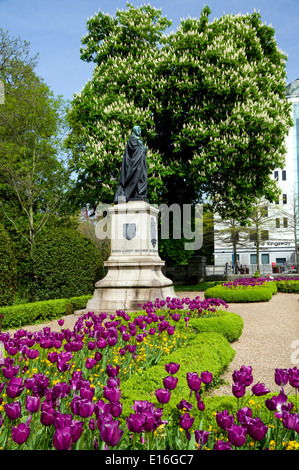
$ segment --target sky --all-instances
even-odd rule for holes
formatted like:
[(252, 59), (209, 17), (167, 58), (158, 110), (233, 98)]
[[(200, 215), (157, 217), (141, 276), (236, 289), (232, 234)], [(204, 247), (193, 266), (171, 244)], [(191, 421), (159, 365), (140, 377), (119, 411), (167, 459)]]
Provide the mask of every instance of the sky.
[[(81, 39), (86, 33), (86, 21), (100, 11), (114, 16), (118, 10), (126, 10), (128, 0), (0, 0), (0, 28), (8, 32), (11, 37), (18, 37), (30, 43), (31, 55), (39, 54), (39, 58), (36, 73), (41, 76), (56, 96), (61, 95), (66, 99), (71, 100), (75, 93), (79, 93), (91, 78), (94, 64), (84, 62), (80, 58)], [(278, 47), (288, 55), (287, 68), (287, 85), (299, 77), (299, 43), (298, 39), (299, 21), (299, 0), (155, 0), (142, 2), (131, 0), (130, 2), (135, 8), (149, 3), (154, 7), (162, 10), (162, 14), (172, 21), (172, 26), (169, 31), (176, 31), (182, 18), (198, 18), (204, 6), (208, 5), (211, 10), (210, 21), (225, 14), (244, 14), (259, 11), (262, 22), (274, 28)]]

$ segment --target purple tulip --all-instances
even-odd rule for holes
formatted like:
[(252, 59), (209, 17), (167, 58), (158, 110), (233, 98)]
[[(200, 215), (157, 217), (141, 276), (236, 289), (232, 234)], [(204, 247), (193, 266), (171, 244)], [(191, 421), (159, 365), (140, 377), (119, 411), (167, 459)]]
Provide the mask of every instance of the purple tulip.
[(41, 406), (41, 415), (40, 419), (41, 423), (45, 426), (51, 426), (53, 423), (54, 425), (54, 409), (55, 408), (46, 406), (48, 407), (43, 406), (44, 404), (44, 402)]
[(239, 398), (245, 395), (246, 387), (244, 384), (240, 383), (236, 383), (232, 385), (232, 391), (233, 395), (237, 398)]
[(171, 393), (169, 390), (165, 389), (159, 389), (155, 391), (155, 393), (157, 400), (160, 404), (167, 404), (169, 401), (171, 397)]
[(168, 363), (170, 364), (165, 364), (165, 368), (166, 372), (170, 373), (169, 374), (173, 375), (178, 372), (179, 368), (180, 368), (180, 364), (174, 363)]
[(290, 413), (286, 411), (283, 411), (282, 416), (282, 421), (285, 428), (291, 430), (296, 430), (298, 433), (299, 431), (299, 414), (297, 413)]
[(40, 405), (40, 397), (38, 396), (32, 396), (28, 395), (27, 397), (26, 395), (26, 409), (31, 413), (35, 413), (39, 411)]
[(27, 352), (27, 357), (30, 359), (36, 359), (39, 355), (39, 351), (36, 349), (29, 349)]
[(120, 368), (120, 366), (118, 365), (114, 368), (110, 365), (108, 363), (106, 370), (106, 374), (107, 372), (108, 377), (113, 378), (117, 376), (119, 372)]
[(188, 372), (187, 375), (187, 382), (192, 394), (193, 390), (194, 391), (196, 392), (200, 390), (202, 381), (201, 379), (196, 372), (192, 373)]
[(178, 382), (178, 378), (176, 377), (168, 376), (163, 379), (163, 384), (165, 388), (166, 389), (170, 390), (174, 390), (176, 387)]
[(260, 418), (254, 418), (252, 419), (251, 419), (247, 427), (248, 433), (253, 440), (259, 441), (263, 439), (266, 435), (268, 430), (268, 426), (267, 426), (262, 422)]
[(186, 414), (180, 416), (179, 423), (181, 427), (185, 430), (189, 430), (192, 426), (195, 418), (190, 416), (190, 414), (188, 413), (184, 413)]
[(201, 378), (203, 382), (203, 383), (207, 385), (207, 384), (211, 383), (211, 382), (213, 378), (213, 377), (212, 373), (208, 372), (209, 371), (205, 371), (201, 373)]
[(58, 320), (58, 322), (59, 326), (63, 326), (64, 325), (64, 321), (65, 320), (62, 319)]
[(275, 372), (275, 382), (278, 386), (282, 386), (283, 387), (287, 384), (289, 379), (288, 377), (288, 373), (287, 369), (277, 369), (276, 367)]
[(182, 399), (178, 405), (177, 403), (177, 408), (180, 410), (184, 410), (191, 411), (191, 410), (193, 407), (193, 405), (188, 402), (184, 399)]
[(90, 401), (85, 399), (81, 399), (78, 403), (78, 413), (81, 418), (86, 418), (91, 417), (94, 411), (94, 404)]
[(17, 427), (12, 427), (12, 438), (15, 443), (20, 445), (27, 441), (28, 438), (30, 434), (30, 428), (28, 424), (26, 423), (19, 423)]
[(84, 422), (76, 420), (72, 420), (71, 425), (71, 434), (72, 442), (77, 442), (81, 436), (83, 432), (84, 424)]
[(15, 398), (20, 396), (25, 387), (23, 383), (23, 379), (20, 377), (12, 377), (10, 381), (6, 387), (6, 391), (7, 395), (11, 398)]
[(106, 420), (102, 422), (100, 429), (100, 436), (103, 441), (109, 446), (113, 447), (117, 445), (122, 437), (123, 431), (119, 429), (119, 422), (117, 421), (110, 420)]
[(236, 412), (237, 418), (240, 424), (247, 428), (248, 425), (252, 418), (252, 412), (251, 408), (247, 407), (244, 407), (240, 409)]
[(246, 437), (247, 431), (243, 426), (235, 425), (237, 424), (232, 424), (231, 428), (227, 430), (228, 436), (228, 438), (232, 445), (236, 447), (240, 447), (244, 445), (246, 441)]
[(105, 386), (103, 389), (103, 397), (112, 403), (112, 402), (116, 402), (120, 401), (121, 395), (121, 390), (117, 388), (112, 388)]
[(214, 450), (232, 450), (232, 447), (230, 442), (226, 442), (221, 440), (219, 440), (214, 444), (213, 449)]
[(252, 371), (252, 367), (250, 366), (247, 367), (243, 365), (244, 366), (241, 366), (240, 370), (234, 372), (232, 376), (234, 383), (239, 383), (244, 385), (247, 386), (251, 385), (251, 384), (253, 381)]
[(69, 450), (71, 449), (72, 441), (71, 430), (71, 426), (67, 426), (65, 427), (60, 429), (56, 429), (56, 430), (53, 436), (53, 443), (54, 447), (58, 450)]
[(292, 368), (289, 368), (288, 371), (289, 382), (292, 387), (299, 389), (299, 369), (296, 367)]
[(221, 429), (226, 430), (230, 428), (234, 422), (234, 416), (233, 414), (229, 414), (229, 411), (227, 410), (223, 410), (225, 411), (219, 412), (216, 415), (216, 420), (218, 425)]
[(87, 358), (85, 362), (85, 367), (88, 369), (92, 369), (97, 363), (97, 361), (93, 358)]
[(146, 416), (143, 414), (130, 414), (127, 418), (127, 426), (130, 432), (136, 433), (140, 433), (143, 432), (144, 428), (143, 427), (145, 423), (146, 419)]
[(5, 368), (6, 367), (2, 367), (2, 371), (4, 378), (10, 379), (18, 374), (20, 367), (18, 366), (12, 366)]
[(271, 392), (270, 391), (268, 388), (266, 388), (264, 383), (257, 383), (252, 387), (252, 391), (254, 395), (258, 396), (262, 396)]
[(209, 434), (209, 432), (202, 430), (195, 430), (194, 433), (196, 442), (201, 450), (202, 446), (206, 444), (208, 440)]
[(9, 404), (9, 403), (4, 405), (4, 409), (7, 416), (10, 420), (14, 420), (19, 418), (21, 415), (21, 405), (19, 401), (15, 401), (15, 402)]

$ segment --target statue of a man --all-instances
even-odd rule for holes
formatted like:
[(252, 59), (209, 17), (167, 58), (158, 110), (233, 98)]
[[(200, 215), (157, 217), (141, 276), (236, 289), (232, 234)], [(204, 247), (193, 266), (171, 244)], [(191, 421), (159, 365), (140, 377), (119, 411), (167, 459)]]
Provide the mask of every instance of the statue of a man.
[(119, 186), (114, 199), (114, 203), (118, 203), (120, 201), (127, 202), (130, 200), (147, 200), (147, 167), (146, 154), (147, 150), (141, 138), (141, 130), (139, 126), (135, 126), (126, 146), (122, 162)]

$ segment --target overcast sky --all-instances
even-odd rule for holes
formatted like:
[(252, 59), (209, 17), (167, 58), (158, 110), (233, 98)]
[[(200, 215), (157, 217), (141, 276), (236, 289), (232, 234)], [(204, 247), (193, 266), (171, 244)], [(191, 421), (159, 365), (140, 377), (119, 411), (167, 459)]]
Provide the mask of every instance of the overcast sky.
[[(24, 40), (30, 42), (30, 48), (32, 55), (39, 53), (39, 62), (36, 71), (53, 91), (55, 95), (62, 95), (66, 99), (72, 99), (74, 93), (80, 92), (92, 75), (93, 65), (82, 61), (80, 57), (81, 38), (86, 34), (86, 20), (100, 11), (114, 15), (118, 9), (126, 9), (127, 0), (0, 0), (0, 27), (14, 37), (20, 36)], [(131, 0), (131, 4), (135, 7), (150, 3), (154, 7), (161, 9), (163, 14), (173, 23), (171, 30), (176, 31), (181, 18), (198, 17), (206, 3), (211, 9), (210, 21), (227, 13), (238, 14), (254, 13), (254, 9), (260, 12), (262, 21), (268, 25), (272, 25), (275, 30), (278, 47), (288, 55), (287, 68), (287, 83), (299, 78), (299, 65), (298, 61), (299, 45), (298, 37), (299, 25), (299, 0), (212, 0), (208, 1), (194, 0), (157, 0), (150, 2), (138, 2)]]

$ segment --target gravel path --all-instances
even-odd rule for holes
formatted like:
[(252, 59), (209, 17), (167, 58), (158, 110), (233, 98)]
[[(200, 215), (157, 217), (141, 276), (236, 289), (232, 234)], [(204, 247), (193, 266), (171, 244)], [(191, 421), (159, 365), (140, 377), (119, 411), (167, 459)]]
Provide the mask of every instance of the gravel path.
[[(235, 357), (222, 377), (228, 383), (215, 390), (211, 395), (231, 395), (232, 373), (243, 365), (252, 367), (254, 383), (260, 382), (265, 384), (272, 392), (279, 392), (279, 387), (275, 384), (274, 377), (275, 368), (288, 368), (299, 367), (299, 297), (295, 294), (277, 293), (269, 302), (249, 303), (230, 303), (228, 310), (240, 315), (244, 321), (244, 328), (241, 337), (232, 346), (236, 352)], [(24, 327), (27, 331), (37, 331), (45, 327), (49, 327), (53, 330), (59, 331), (61, 327), (57, 324), (57, 319), (48, 323)], [(63, 317), (65, 321), (63, 328), (68, 328), (72, 329), (78, 319), (78, 314)], [(205, 297), (203, 292), (181, 292), (176, 295), (181, 298), (192, 298), (199, 296), (202, 301)], [(284, 391), (288, 391), (287, 386)]]

